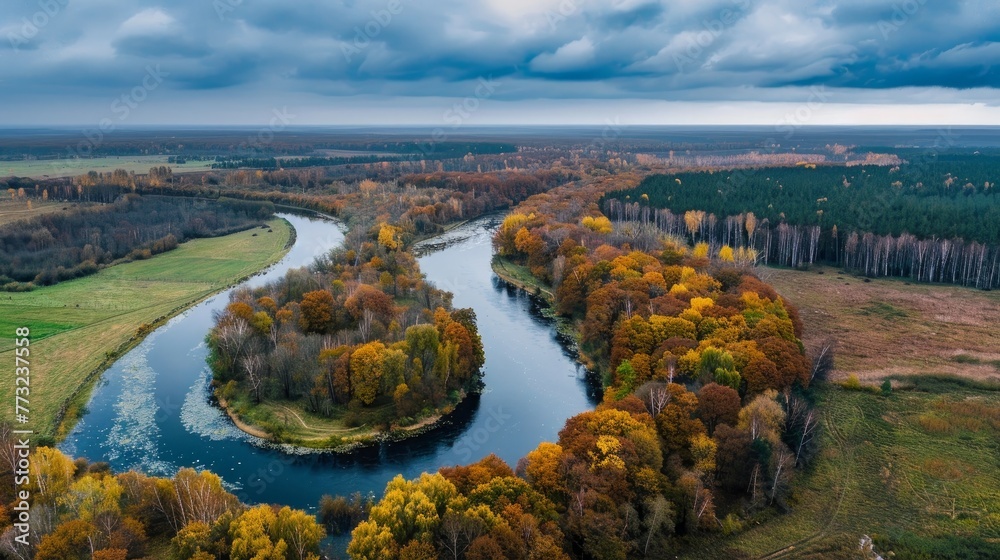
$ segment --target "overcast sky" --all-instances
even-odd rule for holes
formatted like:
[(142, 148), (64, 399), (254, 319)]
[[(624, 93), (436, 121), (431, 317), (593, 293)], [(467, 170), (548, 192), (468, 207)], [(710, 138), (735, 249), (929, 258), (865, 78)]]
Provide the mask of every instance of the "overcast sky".
[(273, 120), (277, 111), (291, 125), (340, 124), (634, 124), (999, 124), (1000, 2), (982, 0), (474, 0), (221, 0), (4, 0), (0, 20), (0, 125), (95, 124), (105, 119), (116, 124), (261, 124)]

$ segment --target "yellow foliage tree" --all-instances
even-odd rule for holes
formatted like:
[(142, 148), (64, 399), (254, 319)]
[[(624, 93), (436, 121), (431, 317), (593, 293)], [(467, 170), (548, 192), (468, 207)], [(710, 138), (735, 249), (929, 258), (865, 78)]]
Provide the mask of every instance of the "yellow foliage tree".
[(581, 225), (586, 228), (597, 233), (606, 234), (610, 233), (614, 230), (611, 222), (607, 217), (603, 216), (595, 217), (588, 216), (583, 218)]
[(377, 398), (382, 379), (385, 347), (381, 342), (371, 342), (361, 346), (351, 354), (350, 363), (350, 371), (353, 396), (365, 405), (371, 405)]
[(263, 505), (248, 510), (242, 514), (231, 523), (229, 532), (232, 543), (230, 554), (231, 560), (285, 560), (288, 549), (287, 543), (280, 539), (276, 542), (272, 541), (270, 531), (277, 517), (271, 506)]
[(695, 469), (702, 474), (713, 474), (716, 466), (715, 461), (717, 446), (714, 440), (710, 437), (703, 433), (697, 433), (692, 437), (691, 444), (691, 452)]
[(402, 247), (402, 242), (400, 236), (402, 229), (398, 227), (385, 223), (383, 223), (380, 227), (378, 235), (378, 243), (382, 246), (389, 250), (395, 251)]

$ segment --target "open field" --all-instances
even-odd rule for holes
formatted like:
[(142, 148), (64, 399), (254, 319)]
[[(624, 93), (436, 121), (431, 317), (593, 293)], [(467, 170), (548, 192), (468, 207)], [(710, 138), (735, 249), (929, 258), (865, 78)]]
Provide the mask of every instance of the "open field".
[(805, 325), (804, 342), (811, 348), (829, 337), (837, 341), (835, 381), (855, 373), (863, 384), (876, 385), (885, 378), (930, 374), (951, 374), (982, 381), (1000, 379), (1000, 292), (988, 292), (946, 285), (911, 284), (897, 279), (874, 279), (870, 281), (842, 274), (835, 268), (819, 267), (806, 272), (783, 269), (763, 269), (762, 274), (783, 296), (799, 308)]
[(86, 159), (73, 159), (67, 158), (57, 159), (8, 161), (0, 161), (0, 177), (16, 176), (21, 177), (46, 178), (70, 177), (85, 174), (90, 171), (109, 172), (119, 169), (143, 174), (148, 173), (151, 167), (165, 165), (171, 167), (175, 173), (205, 171), (211, 169), (212, 161), (193, 161), (183, 164), (167, 164), (168, 156), (114, 156)]
[(28, 208), (26, 201), (7, 201), (0, 202), (0, 225), (34, 217), (41, 215), (60, 211), (64, 208), (75, 208), (80, 207), (80, 203), (48, 202), (42, 202), (37, 200), (33, 200), (31, 209)]
[[(0, 359), (13, 366), (14, 330), (25, 326), (31, 329), (31, 366), (30, 429), (42, 434), (60, 436), (55, 425), (60, 408), (81, 386), (89, 382), (92, 372), (107, 366), (109, 359), (141, 338), (138, 327), (156, 323), (280, 259), (291, 234), (291, 227), (285, 220), (271, 221), (274, 233), (261, 235), (257, 229), (219, 238), (192, 240), (172, 251), (152, 258), (111, 267), (91, 276), (24, 293), (0, 293)], [(0, 368), (0, 400), (13, 403), (13, 367)]]
[(300, 403), (292, 401), (265, 401), (255, 405), (250, 395), (242, 394), (227, 403), (227, 410), (242, 422), (240, 429), (259, 437), (271, 437), (277, 434), (277, 439), (306, 447), (324, 448), (333, 447), (359, 439), (366, 439), (378, 433), (373, 427), (365, 424), (350, 428), (345, 422), (346, 409), (341, 409), (330, 418), (323, 417), (309, 412)]
[(390, 399), (382, 399), (373, 405), (352, 412), (350, 407), (339, 406), (327, 417), (309, 411), (303, 401), (265, 400), (257, 404), (247, 391), (229, 391), (224, 387), (217, 395), (222, 394), (220, 401), (238, 428), (251, 435), (262, 438), (303, 447), (321, 449), (345, 449), (355, 445), (369, 443), (378, 437), (386, 434), (387, 425), (392, 422), (388, 434), (399, 438), (420, 434), (424, 429), (435, 424), (454, 409), (451, 404), (436, 411), (427, 411), (425, 416), (418, 416), (417, 420), (405, 426), (401, 426), (393, 422), (394, 405)]
[(835, 380), (855, 373), (866, 386), (891, 377), (897, 387), (889, 397), (872, 390), (847, 391), (832, 383), (819, 390), (817, 405), (823, 416), (820, 455), (795, 481), (790, 513), (753, 521), (745, 532), (727, 537), (720, 534), (696, 540), (689, 558), (859, 558), (859, 539), (866, 534), (875, 538), (878, 553), (894, 552), (896, 558), (1000, 558), (1000, 437), (1000, 392), (994, 378), (998, 377), (996, 342), (1000, 336), (996, 322), (1000, 315), (1000, 298), (997, 294), (950, 286), (911, 285), (899, 280), (863, 281), (826, 267), (805, 272), (765, 268), (763, 276), (802, 311), (807, 346), (829, 338), (837, 340)]
[[(915, 390), (897, 391), (887, 398), (869, 391), (848, 391), (833, 386), (822, 391), (819, 406), (824, 415), (821, 455), (796, 481), (791, 512), (752, 526), (745, 532), (728, 538), (718, 535), (698, 542), (689, 558), (859, 558), (858, 543), (863, 534), (874, 536), (878, 552), (896, 551), (896, 558), (913, 558), (912, 549), (934, 546), (932, 558), (995, 558), (1000, 552), (1000, 483), (1000, 393), (935, 380)], [(971, 550), (991, 549), (986, 556), (973, 556)], [(921, 543), (921, 539), (932, 539), (934, 543)]]

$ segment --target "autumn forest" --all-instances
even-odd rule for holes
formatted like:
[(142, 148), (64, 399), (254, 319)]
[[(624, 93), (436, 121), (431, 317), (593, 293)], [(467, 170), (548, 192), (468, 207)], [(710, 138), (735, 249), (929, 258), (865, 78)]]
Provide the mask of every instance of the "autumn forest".
[[(142, 171), (85, 172), (69, 177), (5, 178), (9, 207), (28, 216), (0, 223), (0, 284), (6, 297), (39, 298), (143, 261), (153, 262), (205, 240), (243, 234), (250, 245), (280, 234), (281, 217), (293, 213), (334, 226), (343, 234), (336, 246), (257, 285), (233, 278), (198, 297), (225, 292), (202, 337), (207, 355), (206, 391), (195, 398), (215, 411), (253, 453), (330, 458), (324, 469), (345, 458), (407, 472), (380, 481), (378, 491), (336, 495), (320, 487), (308, 509), (255, 502), (245, 486), (191, 463), (162, 476), (116, 466), (101, 457), (77, 457), (59, 442), (73, 426), (57, 428), (31, 453), (31, 542), (16, 540), (20, 499), (11, 486), (0, 488), (0, 550), (9, 557), (46, 559), (219, 558), (487, 559), (514, 558), (608, 559), (686, 557), (752, 558), (769, 546), (743, 540), (797, 518), (818, 473), (825, 473), (842, 437), (836, 424), (838, 400), (860, 395), (887, 404), (910, 381), (889, 377), (867, 385), (837, 369), (835, 336), (816, 336), (817, 313), (799, 310), (798, 299), (770, 282), (775, 271), (814, 276), (830, 270), (858, 286), (889, 278), (900, 284), (956, 285), (978, 295), (1000, 287), (998, 153), (961, 147), (943, 154), (805, 141), (798, 152), (771, 149), (755, 140), (700, 143), (684, 139), (621, 138), (614, 142), (512, 134), (450, 141), (420, 154), (420, 138), (287, 137), (257, 152), (224, 149), (227, 139), (197, 135), (175, 145), (129, 137), (104, 147), (102, 157), (140, 151), (213, 162), (206, 171), (181, 173), (163, 164)], [(483, 217), (494, 218), (489, 234), (496, 294), (516, 291), (540, 309), (550, 331), (560, 333), (563, 353), (599, 390), (591, 409), (562, 417), (551, 441), (532, 440), (530, 451), (508, 462), (486, 447), (475, 461), (440, 463), (425, 472), (385, 460), (390, 442), (433, 441), (447, 430), (461, 430), (460, 414), (487, 392), (489, 315), (455, 303), (455, 294), (428, 279), (416, 247)], [(949, 557), (995, 550), (995, 519), (947, 532)], [(933, 547), (914, 537), (872, 529), (868, 544), (923, 557)], [(853, 557), (861, 534), (816, 534), (832, 557)], [(103, 369), (128, 356), (154, 328), (148, 324), (125, 327), (121, 353), (108, 353)], [(11, 424), (4, 421), (0, 468), (9, 477), (19, 468)], [(957, 438), (996, 425), (995, 409), (986, 407), (982, 426), (940, 430)], [(992, 356), (979, 353), (964, 359), (988, 369)], [(105, 390), (89, 376), (82, 394)], [(276, 476), (268, 484), (306, 484)], [(75, 412), (90, 422), (85, 399)], [(995, 391), (989, 378), (975, 390)], [(283, 252), (298, 242), (293, 231)]]

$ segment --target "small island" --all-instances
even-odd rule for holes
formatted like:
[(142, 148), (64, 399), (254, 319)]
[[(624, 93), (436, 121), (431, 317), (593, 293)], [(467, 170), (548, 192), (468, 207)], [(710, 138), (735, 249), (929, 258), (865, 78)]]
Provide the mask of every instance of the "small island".
[(374, 441), (403, 438), (426, 431), (471, 393), (480, 390), (484, 352), (473, 309), (453, 309), (451, 294), (427, 284), (405, 242), (414, 236), (406, 228), (383, 223), (375, 227), (352, 227), (343, 245), (308, 268), (291, 271), (281, 280), (258, 289), (237, 289), (209, 336), (214, 393), (219, 402), (242, 431), (275, 442), (313, 448), (347, 451)]

